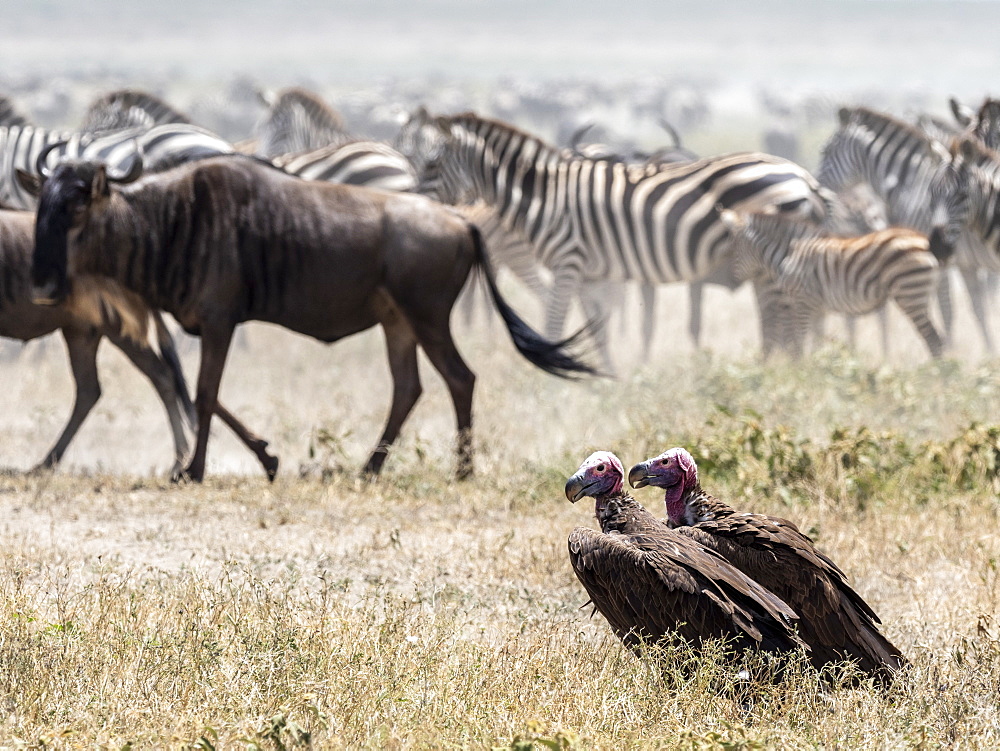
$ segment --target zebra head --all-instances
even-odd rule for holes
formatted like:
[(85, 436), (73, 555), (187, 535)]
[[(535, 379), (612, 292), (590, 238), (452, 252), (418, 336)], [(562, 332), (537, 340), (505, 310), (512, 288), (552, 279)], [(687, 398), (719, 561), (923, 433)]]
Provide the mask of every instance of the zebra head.
[(421, 105), (402, 126), (393, 145), (409, 159), (418, 176), (417, 192), (430, 196), (441, 202), (455, 205), (472, 203), (472, 185), (465, 173), (451, 165), (448, 155), (454, 139), (448, 118), (433, 116)]
[(126, 184), (137, 180), (142, 173), (143, 163), (141, 151), (137, 147), (136, 156), (127, 171), (120, 173), (109, 170), (103, 163), (83, 161), (63, 161), (50, 172), (44, 165), (44, 153), (39, 159), (40, 190), (35, 232), (35, 249), (32, 261), (33, 298), (36, 304), (54, 305), (64, 301), (70, 292), (69, 269), (71, 260), (69, 252), (70, 236), (85, 226), (91, 214), (103, 210), (107, 205), (111, 196), (110, 183)]

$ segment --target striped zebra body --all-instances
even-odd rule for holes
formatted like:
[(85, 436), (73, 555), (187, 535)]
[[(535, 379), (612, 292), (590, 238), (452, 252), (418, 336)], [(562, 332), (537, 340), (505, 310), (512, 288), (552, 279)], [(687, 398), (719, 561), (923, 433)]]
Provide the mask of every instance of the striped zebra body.
[(256, 153), (288, 172), (304, 179), (369, 187), (411, 193), (416, 188), (416, 175), (408, 159), (388, 145), (380, 142), (356, 139), (346, 132), (342, 118), (317, 95), (304, 89), (293, 87), (282, 91), (269, 102), (269, 112), (256, 129), (258, 140)]
[(233, 148), (228, 142), (206, 130), (187, 124), (168, 124), (145, 130), (140, 129), (117, 132), (101, 136), (82, 132), (62, 133), (32, 126), (17, 126), (0, 128), (0, 154), (3, 160), (0, 172), (0, 204), (10, 208), (32, 210), (36, 205), (36, 199), (21, 186), (16, 178), (16, 169), (34, 174), (39, 156), (47, 147), (54, 146), (48, 156), (49, 165), (63, 159), (84, 159), (103, 162), (113, 168), (120, 169), (132, 161), (137, 146), (142, 150), (146, 171), (161, 171), (185, 162), (233, 152)]
[[(838, 192), (860, 183), (868, 184), (884, 203), (890, 225), (908, 228), (929, 235), (938, 227), (947, 243), (956, 248), (953, 260), (965, 280), (984, 341), (989, 351), (994, 351), (992, 336), (987, 322), (984, 297), (977, 275), (983, 264), (982, 254), (974, 252), (975, 240), (966, 229), (967, 195), (962, 178), (957, 175), (949, 148), (922, 130), (885, 114), (858, 107), (840, 109), (840, 127), (824, 147), (818, 176), (822, 184)], [(952, 308), (946, 274), (942, 276), (938, 294), (945, 332), (951, 330)]]
[(923, 234), (911, 230), (895, 228), (849, 238), (829, 236), (813, 224), (774, 215), (753, 214), (737, 217), (727, 213), (725, 219), (736, 232), (739, 251), (737, 264), (745, 266), (747, 275), (770, 277), (777, 285), (776, 292), (789, 298), (795, 342), (801, 342), (815, 317), (824, 311), (862, 316), (882, 307), (893, 299), (921, 334), (934, 358), (942, 354), (941, 338), (930, 319), (929, 306), (947, 250), (931, 244)]
[(956, 242), (964, 224), (964, 193), (951, 166), (951, 155), (945, 146), (909, 124), (863, 107), (853, 109), (843, 108), (839, 113), (840, 127), (824, 147), (818, 178), (823, 185), (839, 192), (861, 183), (867, 183), (885, 204), (889, 225), (908, 228), (929, 235), (938, 226), (952, 245)]
[(719, 220), (718, 206), (745, 211), (771, 208), (822, 221), (827, 210), (817, 182), (803, 169), (785, 160), (762, 154), (736, 154), (677, 164), (633, 165), (568, 155), (507, 124), (469, 114), (431, 119), (420, 111), (401, 132), (399, 144), (416, 164), (423, 184), (447, 199), (476, 197), (495, 207), (506, 227), (519, 232), (530, 242), (538, 260), (553, 272), (554, 289), (547, 306), (546, 334), (550, 337), (560, 337), (570, 298), (582, 282), (640, 280), (658, 283), (693, 281), (706, 277), (723, 262), (730, 249), (728, 230)]
[(415, 190), (417, 183), (416, 173), (408, 159), (390, 146), (377, 141), (353, 141), (344, 144), (332, 145), (302, 153), (284, 155), (271, 159), (273, 163), (289, 173), (304, 179), (370, 187), (402, 192), (409, 192)]

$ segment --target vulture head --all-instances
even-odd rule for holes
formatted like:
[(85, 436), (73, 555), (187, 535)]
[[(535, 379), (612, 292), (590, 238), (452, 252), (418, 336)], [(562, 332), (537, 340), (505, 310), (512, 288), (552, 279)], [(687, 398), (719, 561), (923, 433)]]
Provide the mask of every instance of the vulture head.
[(602, 499), (621, 493), (624, 485), (624, 468), (620, 460), (612, 453), (605, 451), (599, 451), (590, 455), (567, 481), (565, 487), (565, 495), (572, 504), (584, 497), (594, 497), (600, 505)]
[(635, 488), (650, 486), (659, 487), (665, 490), (665, 505), (670, 522), (675, 525), (692, 524), (697, 519), (688, 519), (689, 512), (686, 501), (686, 492), (699, 487), (697, 468), (695, 461), (686, 449), (678, 447), (670, 449), (655, 457), (633, 466), (629, 473), (629, 484)]

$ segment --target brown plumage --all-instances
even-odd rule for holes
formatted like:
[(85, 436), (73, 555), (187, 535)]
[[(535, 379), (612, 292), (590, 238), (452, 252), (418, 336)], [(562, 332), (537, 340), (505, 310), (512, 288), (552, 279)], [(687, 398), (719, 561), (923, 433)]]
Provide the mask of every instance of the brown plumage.
[(618, 458), (607, 452), (598, 452), (590, 456), (566, 484), (566, 496), (572, 503), (587, 495), (596, 499), (596, 515), (602, 531), (579, 527), (569, 535), (568, 546), (573, 569), (593, 601), (619, 638), (630, 648), (637, 651), (643, 643), (679, 638), (695, 644), (710, 638), (726, 639), (735, 650), (757, 649), (777, 653), (804, 648), (791, 626), (796, 616), (786, 604), (734, 568), (722, 558), (696, 541), (670, 530), (622, 490), (625, 472)]
[(856, 660), (862, 672), (883, 680), (888, 679), (907, 662), (900, 651), (878, 632), (879, 617), (849, 584), (843, 571), (791, 522), (782, 518), (752, 513), (740, 513), (701, 489), (693, 457), (683, 448), (675, 448), (633, 467), (629, 473), (630, 484), (636, 488), (651, 485), (664, 488), (669, 527), (717, 552), (738, 569), (788, 603), (798, 615), (799, 634), (812, 649), (812, 662), (818, 669), (833, 661)]

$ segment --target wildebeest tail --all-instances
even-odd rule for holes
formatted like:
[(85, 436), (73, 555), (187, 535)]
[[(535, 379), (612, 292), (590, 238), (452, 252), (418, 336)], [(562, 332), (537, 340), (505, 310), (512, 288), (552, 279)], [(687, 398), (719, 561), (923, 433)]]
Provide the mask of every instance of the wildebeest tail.
[(502, 296), (497, 286), (494, 270), (486, 253), (485, 244), (479, 229), (473, 224), (468, 224), (475, 246), (476, 264), (482, 271), (494, 303), (508, 330), (515, 347), (525, 358), (538, 367), (553, 375), (569, 378), (579, 375), (596, 375), (598, 371), (569, 352), (589, 330), (590, 326), (586, 326), (565, 339), (555, 342), (549, 342), (531, 328), (511, 307)]
[(152, 315), (156, 328), (158, 345), (162, 359), (168, 366), (174, 381), (175, 391), (189, 428), (196, 431), (197, 425), (197, 419), (194, 405), (191, 399), (190, 395), (173, 339), (162, 318), (162, 314), (158, 311), (154, 311)]

